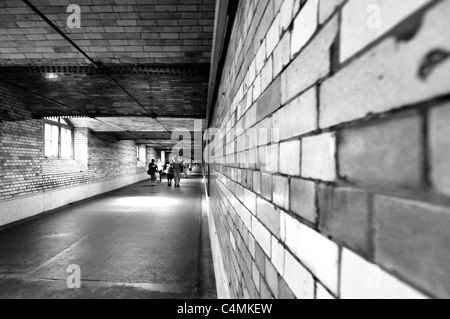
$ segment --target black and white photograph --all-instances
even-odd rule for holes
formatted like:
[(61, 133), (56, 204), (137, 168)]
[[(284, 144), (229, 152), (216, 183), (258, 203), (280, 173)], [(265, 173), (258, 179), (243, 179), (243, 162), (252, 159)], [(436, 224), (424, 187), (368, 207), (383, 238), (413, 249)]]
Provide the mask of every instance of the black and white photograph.
[(268, 318), (303, 304), (301, 300), (377, 299), (449, 299), (450, 291), (450, 0), (0, 0), (0, 300), (23, 299), (104, 299), (163, 300), (150, 310), (177, 317), (225, 317), (257, 315)]

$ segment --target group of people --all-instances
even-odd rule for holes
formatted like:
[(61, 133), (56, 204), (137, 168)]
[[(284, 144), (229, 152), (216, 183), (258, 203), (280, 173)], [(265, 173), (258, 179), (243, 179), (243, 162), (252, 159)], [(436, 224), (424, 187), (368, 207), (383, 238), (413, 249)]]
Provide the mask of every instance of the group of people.
[(190, 163), (185, 163), (182, 157), (175, 157), (170, 161), (168, 160), (164, 165), (162, 161), (157, 162), (153, 159), (149, 165), (148, 174), (151, 178), (152, 186), (156, 186), (158, 181), (158, 175), (159, 177), (159, 183), (161, 183), (163, 174), (167, 176), (168, 187), (172, 186), (173, 180), (175, 183), (175, 187), (179, 189), (182, 176), (183, 172), (186, 179), (188, 178), (188, 170), (192, 170), (192, 167)]

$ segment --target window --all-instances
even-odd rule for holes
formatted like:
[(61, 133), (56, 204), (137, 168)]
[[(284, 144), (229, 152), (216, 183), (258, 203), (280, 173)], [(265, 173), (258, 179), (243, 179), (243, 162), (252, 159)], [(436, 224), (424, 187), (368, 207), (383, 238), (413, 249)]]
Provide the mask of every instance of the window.
[(136, 145), (136, 153), (137, 161), (140, 162), (144, 162), (145, 164), (146, 158), (146, 148), (141, 145)]
[(73, 129), (67, 121), (61, 118), (56, 119), (58, 120), (46, 121), (45, 124), (45, 146), (44, 153), (45, 157), (62, 158), (73, 158)]

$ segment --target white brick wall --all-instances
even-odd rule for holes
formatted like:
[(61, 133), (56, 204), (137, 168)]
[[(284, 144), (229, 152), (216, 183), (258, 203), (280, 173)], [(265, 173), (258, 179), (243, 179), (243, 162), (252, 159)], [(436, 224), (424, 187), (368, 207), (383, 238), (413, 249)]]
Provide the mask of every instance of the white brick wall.
[(283, 32), (287, 30), (293, 19), (294, 15), (294, 5), (295, 1), (293, 0), (285, 0), (281, 6), (280, 13), (280, 32)]
[(287, 284), (294, 294), (298, 299), (314, 299), (314, 281), (311, 275), (290, 253), (286, 252), (285, 259), (285, 267), (284, 274)]
[(271, 235), (269, 231), (259, 222), (259, 220), (254, 217), (252, 217), (252, 233), (254, 236), (255, 240), (259, 243), (261, 247), (264, 251), (270, 258), (271, 255)]
[(290, 61), (290, 33), (286, 33), (281, 40), (278, 45), (273, 54), (273, 69), (274, 77), (277, 77), (284, 67), (287, 66)]
[[(231, 274), (230, 288), (233, 296), (257, 298), (293, 294), (297, 297), (325, 299), (343, 298), (424, 297), (419, 291), (432, 293), (437, 297), (447, 297), (449, 292), (445, 246), (435, 244), (445, 242), (446, 198), (450, 195), (448, 125), (450, 117), (448, 75), (450, 70), (448, 20), (450, 0), (373, 0), (277, 0), (244, 2), (240, 5), (212, 123), (228, 133), (226, 151), (229, 159), (238, 158), (241, 164), (212, 165), (215, 190), (223, 192), (225, 199), (213, 194), (214, 213), (218, 215), (218, 230), (223, 241), (244, 252), (244, 257), (227, 247), (223, 250), (232, 253), (224, 259)], [(259, 139), (254, 144), (246, 145), (240, 136), (237, 150), (230, 138), (233, 128), (247, 130), (257, 122), (255, 128), (272, 128), (277, 138)], [(420, 196), (438, 206), (435, 210), (425, 203), (413, 211), (406, 206), (407, 200), (394, 197), (396, 188), (405, 197), (416, 200), (417, 191), (424, 190)], [(374, 5), (379, 5), (382, 24), (376, 29), (369, 29), (367, 22), (374, 22)], [(241, 273), (236, 259), (242, 257), (253, 271)], [(384, 270), (349, 251), (347, 247), (379, 264)], [(426, 14), (406, 21), (418, 8)], [(392, 201), (381, 198), (377, 192), (392, 194)], [(261, 157), (255, 166), (251, 162), (256, 154)], [(245, 256), (245, 244), (250, 252), (252, 261)], [(406, 24), (394, 30), (399, 23)]]
[(262, 70), (261, 74), (262, 78), (262, 82), (261, 83), (262, 86), (261, 89), (263, 93), (268, 87), (271, 83), (273, 78), (273, 67), (272, 56), (269, 57), (271, 58), (268, 58), (267, 62)]
[(387, 1), (383, 0), (350, 0), (344, 7), (342, 16), (340, 56), (342, 62), (388, 31), (397, 24), (413, 13), (418, 9), (432, 0), (391, 0)]
[(278, 172), (279, 162), (279, 144), (275, 144), (265, 147), (260, 147), (260, 160), (264, 160), (265, 164), (263, 168), (266, 172), (274, 173)]
[[(234, 207), (238, 206), (237, 211), (237, 212), (241, 219), (244, 223), (248, 230), (251, 230), (251, 219), (252, 215), (249, 210), (244, 207), (244, 206), (239, 204), (235, 204)], [(232, 197), (231, 195), (230, 197)]]
[(280, 39), (280, 20), (279, 16), (277, 16), (268, 32), (266, 37), (267, 49), (267, 56), (269, 56), (272, 54)]
[(285, 220), (286, 234), (286, 244), (292, 251), (305, 265), (312, 273), (320, 279), (323, 284), (333, 292), (337, 294), (338, 286), (338, 264), (339, 250), (337, 245), (323, 236), (289, 216), (286, 216)]
[(330, 73), (330, 64), (331, 60), (330, 55), (330, 48), (337, 34), (338, 28), (338, 22), (336, 18), (333, 18), (324, 28), (298, 56), (291, 64), (281, 75), (282, 104), (284, 104), (299, 94), (307, 89), (315, 83), (322, 77)]
[(272, 234), (278, 237), (280, 236), (280, 213), (273, 204), (263, 199), (259, 198), (257, 200), (257, 216), (260, 220), (269, 230)]
[(244, 189), (244, 203), (247, 208), (248, 209), (253, 212), (257, 211), (256, 210), (256, 194), (246, 189)]
[(289, 192), (289, 179), (285, 177), (279, 176), (274, 176), (273, 179), (273, 202), (277, 205), (287, 210), (289, 210), (290, 195)]
[(272, 244), (272, 249), (271, 254), (272, 258), (271, 259), (273, 264), (282, 277), (283, 275), (284, 277), (284, 270), (285, 254), (286, 252), (284, 248), (280, 242), (274, 238), (273, 237)]
[(370, 263), (348, 250), (344, 249), (342, 257), (341, 280), (341, 298), (346, 299), (425, 299), (428, 298), (384, 271), (376, 265)]
[[(384, 41), (330, 79), (324, 82), (321, 88), (321, 97), (320, 124), (321, 128), (325, 128), (364, 117), (370, 113), (381, 113), (392, 109), (430, 99), (440, 95), (448, 93), (448, 75), (450, 71), (450, 59), (446, 60), (428, 76), (426, 80), (422, 79), (418, 76), (418, 69), (423, 62), (424, 57), (436, 47), (450, 52), (450, 34), (448, 30), (448, 13), (450, 9), (450, 1), (443, 1), (424, 16), (422, 26), (414, 38), (399, 45), (393, 36)], [(436, 33), (443, 36), (436, 37)]]
[(317, 136), (305, 138), (302, 141), (301, 175), (304, 177), (309, 178), (317, 179), (325, 181), (334, 181), (336, 178), (336, 165), (335, 161), (336, 143), (336, 139), (334, 133), (328, 133)]
[(293, 141), (291, 142), (285, 142), (280, 144), (280, 159), (279, 172), (285, 174), (293, 176), (300, 176), (300, 141)]
[(316, 87), (312, 88), (278, 111), (273, 116), (273, 127), (280, 129), (280, 139), (283, 140), (302, 135), (317, 129), (317, 106)]
[(292, 31), (291, 48), (291, 56), (293, 56), (299, 52), (311, 38), (317, 29), (318, 21), (317, 22), (318, 12), (318, 0), (308, 0), (304, 6), (302, 7), (300, 12), (294, 21), (294, 26)]
[(253, 93), (252, 91), (253, 99), (254, 103), (260, 96), (262, 92), (261, 90), (262, 90), (261, 84), (262, 80), (261, 78), (261, 74), (258, 74), (258, 75), (253, 83)]
[(256, 74), (260, 73), (264, 66), (266, 58), (266, 41), (264, 40), (259, 49), (256, 56)]

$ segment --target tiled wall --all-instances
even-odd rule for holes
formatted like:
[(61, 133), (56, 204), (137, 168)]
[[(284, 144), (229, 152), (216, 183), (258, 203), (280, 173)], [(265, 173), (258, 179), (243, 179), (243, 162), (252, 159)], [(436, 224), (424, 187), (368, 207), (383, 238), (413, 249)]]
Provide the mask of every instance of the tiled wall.
[[(382, 1), (348, 0), (250, 0), (240, 2), (213, 116), (212, 127), (220, 128), (221, 134), (215, 149), (215, 159), (223, 152), (223, 158), (211, 166), (211, 209), (216, 225), (232, 297), (271, 298), (347, 298), (450, 297), (450, 231), (450, 81), (450, 34), (448, 30), (449, 0)], [(268, 129), (269, 141), (262, 136), (251, 138), (250, 129)]]

